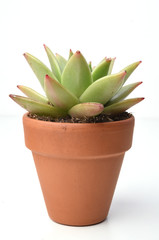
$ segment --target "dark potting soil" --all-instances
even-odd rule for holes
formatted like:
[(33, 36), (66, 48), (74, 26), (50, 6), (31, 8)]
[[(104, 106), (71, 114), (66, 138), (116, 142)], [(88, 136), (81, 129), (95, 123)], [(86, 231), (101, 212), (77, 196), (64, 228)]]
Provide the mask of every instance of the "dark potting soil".
[(116, 115), (112, 116), (103, 114), (98, 115), (98, 116), (83, 118), (77, 118), (68, 116), (61, 118), (54, 118), (50, 116), (39, 116), (35, 114), (31, 113), (28, 114), (28, 118), (29, 116), (30, 118), (44, 121), (55, 122), (72, 123), (100, 123), (109, 122), (125, 120), (131, 117), (133, 115), (127, 112), (123, 112), (123, 113)]

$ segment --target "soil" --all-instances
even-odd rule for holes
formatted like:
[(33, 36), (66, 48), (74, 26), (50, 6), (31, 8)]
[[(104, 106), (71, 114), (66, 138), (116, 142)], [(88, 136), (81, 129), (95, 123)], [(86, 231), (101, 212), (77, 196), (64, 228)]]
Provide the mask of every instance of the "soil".
[(30, 118), (40, 120), (52, 122), (56, 122), (73, 123), (100, 123), (109, 122), (125, 120), (131, 117), (133, 115), (127, 112), (123, 112), (123, 113), (117, 115), (111, 116), (109, 115), (101, 114), (97, 116), (87, 118), (83, 118), (81, 119), (73, 117), (67, 116), (63, 118), (54, 118), (50, 116), (39, 116), (35, 114), (31, 113), (28, 114), (28, 118), (29, 116)]

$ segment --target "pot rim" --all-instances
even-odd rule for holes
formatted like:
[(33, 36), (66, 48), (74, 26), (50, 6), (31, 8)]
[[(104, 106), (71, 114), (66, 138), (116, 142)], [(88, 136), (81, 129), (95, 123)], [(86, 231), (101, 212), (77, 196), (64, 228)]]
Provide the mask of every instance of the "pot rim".
[[(111, 155), (117, 153), (122, 153), (126, 151), (131, 147), (133, 130), (135, 120), (133, 115), (129, 119), (118, 121), (94, 124), (90, 123), (73, 123), (49, 122), (30, 118), (26, 112), (23, 117), (23, 122), (25, 137), (25, 142), (27, 147), (34, 152), (39, 153), (44, 155), (53, 156), (57, 158), (61, 158), (61, 155), (68, 159), (81, 158), (85, 159), (94, 156), (104, 156)], [(107, 143), (105, 148), (103, 144), (96, 144), (101, 141), (99, 140), (102, 139)], [(57, 146), (57, 142), (60, 147), (60, 152)], [(80, 144), (80, 148), (76, 147)], [(78, 153), (75, 149), (79, 149)], [(61, 149), (61, 146), (66, 146)], [(117, 146), (115, 148), (111, 146)], [(39, 142), (39, 137), (40, 139), (40, 145)]]
[(117, 126), (118, 125), (126, 124), (131, 121), (134, 121), (135, 117), (131, 114), (131, 117), (127, 119), (123, 120), (116, 121), (110, 122), (94, 123), (77, 123), (61, 122), (55, 122), (45, 121), (37, 119), (30, 118), (28, 115), (30, 113), (28, 112), (23, 115), (23, 118), (27, 118), (29, 120), (27, 121), (32, 121), (36, 122), (41, 125), (56, 125), (54, 124), (59, 125), (76, 126), (91, 126), (96, 125), (94, 126), (104, 125), (102, 126), (107, 125), (113, 125), (113, 124)]

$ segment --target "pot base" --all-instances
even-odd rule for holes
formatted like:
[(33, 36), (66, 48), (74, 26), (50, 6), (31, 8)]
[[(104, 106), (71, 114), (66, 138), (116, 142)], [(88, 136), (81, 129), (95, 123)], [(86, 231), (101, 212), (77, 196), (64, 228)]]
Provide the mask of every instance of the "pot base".
[(76, 222), (72, 223), (68, 223), (62, 222), (50, 217), (51, 216), (49, 216), (52, 221), (62, 225), (75, 227), (79, 227), (90, 226), (99, 224), (107, 220), (107, 217), (103, 219), (97, 219), (93, 221), (85, 223), (84, 222), (82, 223), (77, 222), (75, 223)]

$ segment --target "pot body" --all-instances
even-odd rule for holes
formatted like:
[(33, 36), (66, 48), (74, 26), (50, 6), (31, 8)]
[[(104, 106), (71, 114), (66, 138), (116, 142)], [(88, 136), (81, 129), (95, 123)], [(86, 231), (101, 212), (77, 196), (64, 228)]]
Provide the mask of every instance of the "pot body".
[(23, 121), (26, 147), (27, 146), (32, 152), (46, 205), (50, 218), (56, 222), (68, 225), (72, 225), (81, 226), (94, 224), (102, 221), (107, 217), (124, 156), (125, 152), (131, 147), (134, 124), (134, 116), (129, 119), (116, 122), (91, 124), (86, 123), (82, 124), (44, 122), (39, 120), (31, 119), (25, 113)]

